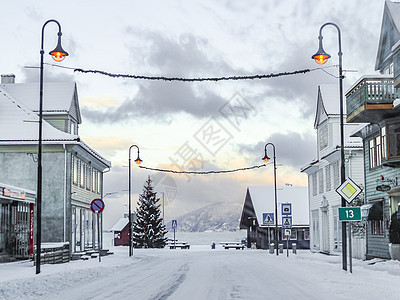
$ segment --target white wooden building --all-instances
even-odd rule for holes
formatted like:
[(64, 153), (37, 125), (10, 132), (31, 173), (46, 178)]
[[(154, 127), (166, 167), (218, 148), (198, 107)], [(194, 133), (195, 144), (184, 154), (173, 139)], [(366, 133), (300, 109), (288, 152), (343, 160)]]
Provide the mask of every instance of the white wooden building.
[[(337, 252), (341, 252), (342, 238), (342, 225), (338, 217), (338, 209), (341, 205), (341, 197), (336, 193), (336, 189), (340, 184), (340, 136), (339, 87), (336, 85), (322, 85), (318, 87), (316, 112), (315, 116), (314, 127), (317, 133), (317, 145), (316, 158), (300, 170), (308, 175), (308, 186), (310, 217), (310, 250), (316, 252), (330, 253)], [(350, 137), (351, 134), (364, 126), (364, 124), (344, 124), (345, 150), (345, 166), (346, 172), (345, 176), (354, 180), (359, 186), (363, 187), (364, 181), (363, 164), (364, 166), (362, 139), (355, 137)], [(353, 257), (360, 258), (364, 258), (365, 254), (365, 239), (364, 234), (361, 230), (361, 234), (355, 234), (353, 237)], [(362, 205), (363, 201), (363, 193), (358, 200)]]

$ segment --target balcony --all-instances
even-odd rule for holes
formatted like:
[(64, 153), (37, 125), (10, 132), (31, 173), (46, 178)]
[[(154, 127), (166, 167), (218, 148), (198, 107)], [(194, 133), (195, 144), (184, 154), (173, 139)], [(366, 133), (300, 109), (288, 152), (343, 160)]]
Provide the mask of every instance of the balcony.
[(393, 77), (390, 75), (379, 75), (375, 76), (365, 76), (360, 79), (350, 88), (346, 94), (347, 116), (347, 123), (377, 123), (384, 119), (391, 118), (400, 112), (400, 108), (398, 105), (394, 108), (393, 104), (394, 100), (399, 99), (400, 95), (399, 90), (394, 88), (393, 81)]

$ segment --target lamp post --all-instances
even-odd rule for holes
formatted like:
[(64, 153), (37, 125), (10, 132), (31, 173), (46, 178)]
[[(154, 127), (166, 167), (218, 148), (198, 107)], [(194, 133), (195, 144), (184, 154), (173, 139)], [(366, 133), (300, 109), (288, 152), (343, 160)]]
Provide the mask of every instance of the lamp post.
[(134, 147), (138, 148), (137, 149), (137, 157), (135, 160), (136, 164), (138, 164), (139, 165), (142, 161), (139, 156), (139, 147), (136, 145), (131, 145), (129, 149), (129, 195), (129, 201), (128, 205), (129, 209), (129, 214), (128, 218), (129, 218), (128, 224), (129, 228), (129, 256), (132, 256), (132, 225), (131, 206), (131, 149)]
[(61, 62), (69, 54), (65, 51), (64, 51), (61, 45), (61, 38), (62, 34), (61, 30), (61, 26), (59, 22), (52, 19), (45, 22), (42, 28), (41, 36), (40, 65), (40, 87), (39, 110), (39, 126), (38, 149), (38, 154), (37, 181), (37, 197), (36, 201), (37, 217), (37, 227), (36, 250), (36, 274), (40, 274), (40, 269), (41, 241), (41, 215), (42, 193), (42, 135), (43, 113), (43, 77), (44, 55), (44, 30), (46, 25), (52, 22), (56, 23), (58, 26), (58, 42), (56, 48), (52, 51), (48, 52), (53, 58), (56, 62)]
[(163, 197), (163, 203), (162, 201), (163, 207), (163, 226), (165, 224), (164, 217), (164, 195), (165, 197), (164, 192), (159, 192), (162, 193)]
[[(337, 29), (338, 35), (338, 44), (339, 50), (338, 54), (339, 58), (339, 82), (340, 116), (340, 134), (341, 142), (340, 146), (341, 168), (341, 185), (345, 180), (345, 170), (344, 147), (344, 135), (343, 112), (343, 82), (342, 61), (341, 38), (341, 32), (339, 27), (335, 23), (329, 22), (322, 25), (319, 32), (319, 48), (316, 54), (311, 57), (319, 64), (325, 64), (331, 56), (324, 51), (322, 44), (322, 30), (325, 26), (329, 25), (333, 26)], [(347, 247), (346, 226), (346, 222), (342, 222), (342, 264), (343, 270), (347, 270)], [(346, 201), (342, 196), (341, 201), (342, 208), (346, 206)]]
[(267, 143), (265, 146), (265, 154), (263, 158), (261, 159), (267, 162), (271, 159), (269, 158), (267, 154), (267, 146), (270, 145), (273, 147), (274, 170), (274, 186), (275, 204), (275, 232), (274, 237), (275, 235), (275, 241), (276, 255), (280, 255), (278, 253), (278, 216), (277, 199), (277, 195), (276, 176), (276, 158), (275, 145), (271, 143)]

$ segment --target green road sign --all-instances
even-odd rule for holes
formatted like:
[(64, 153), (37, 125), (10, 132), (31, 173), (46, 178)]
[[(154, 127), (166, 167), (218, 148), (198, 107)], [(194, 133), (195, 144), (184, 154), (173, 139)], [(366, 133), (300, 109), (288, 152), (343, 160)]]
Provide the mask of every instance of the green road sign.
[(341, 207), (337, 210), (339, 210), (339, 220), (342, 221), (361, 221), (361, 211), (360, 207)]

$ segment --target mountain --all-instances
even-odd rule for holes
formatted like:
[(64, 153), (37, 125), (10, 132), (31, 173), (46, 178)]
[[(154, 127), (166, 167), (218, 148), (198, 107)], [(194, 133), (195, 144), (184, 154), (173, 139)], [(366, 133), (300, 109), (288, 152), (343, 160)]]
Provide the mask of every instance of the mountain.
[[(177, 218), (179, 229), (180, 231), (189, 232), (219, 231), (234, 231), (239, 230), (239, 225), (242, 209), (242, 205), (238, 204), (227, 203), (219, 202), (220, 203), (211, 204), (183, 215)], [(167, 230), (171, 231), (171, 222), (167, 222)]]

